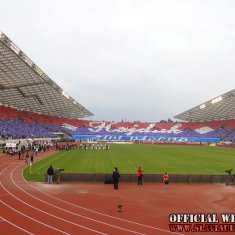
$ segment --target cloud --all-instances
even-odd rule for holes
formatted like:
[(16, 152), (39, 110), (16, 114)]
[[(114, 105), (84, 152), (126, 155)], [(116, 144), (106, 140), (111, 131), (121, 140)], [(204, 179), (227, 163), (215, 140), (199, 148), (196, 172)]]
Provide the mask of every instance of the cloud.
[(231, 0), (219, 1), (213, 0), (149, 1), (128, 0), (118, 1), (110, 1), (106, 0), (98, 1), (53, 0), (49, 1), (43, 0), (35, 2), (27, 0), (18, 1), (14, 0), (0, 2), (1, 12), (0, 19), (3, 31), (47, 74), (77, 100), (94, 113), (96, 120), (119, 120), (123, 118), (128, 120), (153, 121), (170, 118), (179, 113), (232, 89), (235, 72), (234, 68), (235, 40), (235, 15), (233, 11), (235, 2)]

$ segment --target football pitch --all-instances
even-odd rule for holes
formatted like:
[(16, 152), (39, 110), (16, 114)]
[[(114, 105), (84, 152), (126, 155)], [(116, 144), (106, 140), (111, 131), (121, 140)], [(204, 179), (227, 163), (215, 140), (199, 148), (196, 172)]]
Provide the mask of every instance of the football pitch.
[(171, 145), (128, 145), (114, 144), (110, 146), (110, 150), (80, 150), (76, 149), (68, 151), (65, 150), (57, 153), (52, 156), (33, 164), (31, 168), (31, 174), (28, 166), (24, 172), (24, 176), (27, 180), (40, 181), (44, 181), (45, 174), (49, 166), (52, 165), (55, 170), (58, 167), (64, 169), (64, 173), (112, 173), (113, 168), (117, 166), (121, 174), (136, 174), (138, 167), (140, 166), (144, 169), (144, 174), (161, 174), (166, 171), (170, 174), (205, 174), (216, 175), (225, 174), (226, 169), (235, 168), (235, 149), (224, 148), (205, 146), (193, 146)]

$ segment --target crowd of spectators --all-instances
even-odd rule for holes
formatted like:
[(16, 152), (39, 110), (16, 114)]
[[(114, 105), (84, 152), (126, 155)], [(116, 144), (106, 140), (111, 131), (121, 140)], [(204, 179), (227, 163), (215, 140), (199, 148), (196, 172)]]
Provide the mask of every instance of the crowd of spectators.
[(70, 137), (74, 135), (94, 135), (98, 134), (103, 136), (107, 135), (120, 136), (145, 136), (161, 138), (162, 137), (166, 138), (169, 137), (182, 137), (189, 138), (187, 137), (212, 138), (219, 138), (222, 140), (234, 142), (235, 140), (235, 120), (229, 120), (205, 122), (172, 122), (168, 123), (128, 122), (115, 122), (76, 120), (65, 118), (63, 118), (23, 111), (0, 105), (0, 137), (6, 139), (13, 138), (11, 139), (40, 138), (56, 138), (58, 133), (66, 134)]

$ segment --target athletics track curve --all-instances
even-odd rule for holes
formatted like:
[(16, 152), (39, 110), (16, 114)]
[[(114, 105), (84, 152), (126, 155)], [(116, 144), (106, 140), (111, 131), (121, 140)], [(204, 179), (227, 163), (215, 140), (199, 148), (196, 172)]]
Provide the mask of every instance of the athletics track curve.
[[(17, 156), (13, 157), (2, 155), (0, 160), (0, 234), (6, 235), (34, 234), (44, 235), (63, 234), (109, 234), (113, 235), (118, 234), (155, 234), (159, 235), (184, 234), (181, 232), (170, 232), (168, 228), (168, 217), (170, 213), (179, 213), (214, 212), (219, 213), (226, 209), (226, 213), (234, 198), (232, 198), (235, 192), (233, 187), (226, 187), (226, 191), (219, 195), (215, 195), (219, 188), (224, 189), (225, 187), (221, 185), (215, 185), (208, 191), (208, 187), (204, 187), (200, 185), (187, 186), (182, 184), (174, 185), (170, 185), (168, 191), (165, 191), (162, 184), (147, 183), (140, 187), (132, 183), (120, 183), (120, 190), (113, 190), (112, 185), (107, 185), (99, 183), (66, 183), (49, 185), (45, 183), (28, 182), (24, 180), (22, 173), (25, 166), (24, 160), (18, 160)], [(36, 159), (37, 161), (54, 153), (53, 149), (52, 151), (40, 154)], [(123, 209), (122, 213), (117, 211), (117, 204), (123, 204)], [(202, 194), (197, 196), (197, 200), (195, 200), (195, 193), (201, 190)], [(191, 234), (200, 234), (195, 232)]]

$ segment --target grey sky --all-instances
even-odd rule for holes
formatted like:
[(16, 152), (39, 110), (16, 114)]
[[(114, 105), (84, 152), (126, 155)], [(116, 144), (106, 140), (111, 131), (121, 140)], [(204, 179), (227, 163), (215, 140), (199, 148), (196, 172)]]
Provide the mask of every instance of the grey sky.
[(15, 43), (49, 76), (67, 92), (95, 115), (93, 119), (100, 120), (159, 121), (163, 119), (171, 118), (175, 115), (228, 91), (234, 89), (235, 67), (235, 0), (160, 0), (121, 0), (117, 1), (111, 0), (82, 0), (0, 0), (0, 29)]

